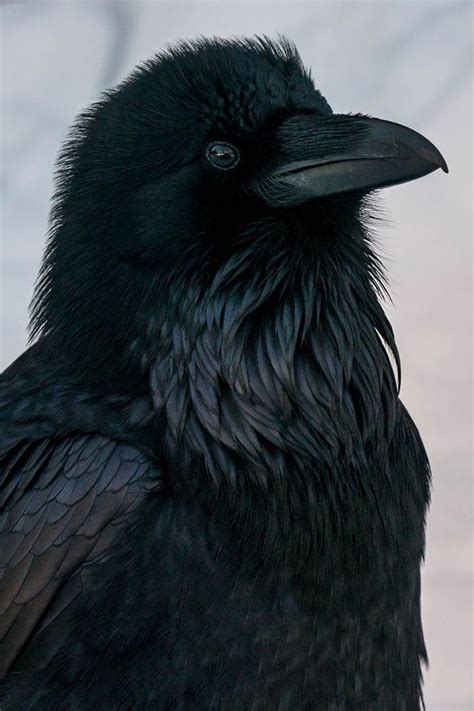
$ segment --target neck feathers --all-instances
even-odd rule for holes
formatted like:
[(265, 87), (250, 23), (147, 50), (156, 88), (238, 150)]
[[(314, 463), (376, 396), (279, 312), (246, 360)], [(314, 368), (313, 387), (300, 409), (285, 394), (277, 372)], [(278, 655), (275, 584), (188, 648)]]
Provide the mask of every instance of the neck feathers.
[(188, 283), (165, 311), (169, 316), (149, 330), (148, 337), (160, 346), (151, 369), (151, 384), (154, 406), (165, 424), (166, 451), (174, 458), (202, 463), (204, 471), (218, 484), (230, 482), (236, 489), (252, 487), (266, 488), (299, 480), (305, 491), (311, 484), (308, 469), (320, 473), (329, 470), (365, 467), (370, 453), (383, 457), (391, 440), (398, 404), (398, 389), (388, 354), (389, 350), (399, 364), (393, 333), (377, 297), (378, 263), (362, 242), (354, 241), (350, 249), (316, 254), (313, 247), (290, 254), (286, 246), (274, 247), (273, 254), (260, 260), (256, 244), (231, 258), (206, 287)]

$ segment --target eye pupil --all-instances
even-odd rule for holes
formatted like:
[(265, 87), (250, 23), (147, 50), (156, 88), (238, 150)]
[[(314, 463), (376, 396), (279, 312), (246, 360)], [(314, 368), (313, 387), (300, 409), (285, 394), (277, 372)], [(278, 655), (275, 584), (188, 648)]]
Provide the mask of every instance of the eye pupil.
[(229, 169), (235, 167), (239, 161), (240, 157), (238, 149), (234, 146), (230, 144), (222, 142), (213, 142), (207, 147), (206, 156), (209, 162), (215, 167), (222, 169)]

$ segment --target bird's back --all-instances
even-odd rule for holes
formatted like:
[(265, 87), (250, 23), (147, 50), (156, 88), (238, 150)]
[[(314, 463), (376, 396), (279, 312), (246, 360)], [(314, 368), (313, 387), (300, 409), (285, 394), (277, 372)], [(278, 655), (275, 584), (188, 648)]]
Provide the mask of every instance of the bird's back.
[[(1, 676), (12, 668), (34, 666), (54, 656), (61, 644), (57, 632), (66, 632), (65, 615), (83, 589), (85, 572), (105, 555), (131, 513), (150, 490), (161, 487), (160, 473), (147, 456), (128, 440), (131, 435), (124, 430), (123, 438), (118, 438), (120, 415), (94, 394), (65, 383), (58, 383), (41, 375), (41, 348), (33, 348), (3, 373), (0, 385), (0, 606)], [(53, 630), (53, 636), (47, 648), (39, 642)]]

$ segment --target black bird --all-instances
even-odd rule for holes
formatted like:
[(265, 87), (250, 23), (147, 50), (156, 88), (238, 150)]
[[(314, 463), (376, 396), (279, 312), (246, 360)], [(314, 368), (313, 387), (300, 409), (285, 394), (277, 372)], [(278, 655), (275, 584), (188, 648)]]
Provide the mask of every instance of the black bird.
[(360, 115), (334, 115), (288, 40), (259, 39), (186, 41), (149, 60), (79, 117), (60, 156), (49, 240), (33, 303), (31, 347), (3, 373), (1, 384), (1, 563), (2, 711), (74, 709), (276, 709), (330, 711), (411, 711), (422, 706), (421, 662), (427, 661), (420, 619), (420, 568), (424, 547), (424, 521), (429, 495), (429, 465), (419, 434), (398, 397), (399, 362), (393, 333), (381, 306), (385, 281), (371, 238), (369, 194), (375, 189), (417, 178), (446, 165), (437, 148), (417, 133), (400, 125)]

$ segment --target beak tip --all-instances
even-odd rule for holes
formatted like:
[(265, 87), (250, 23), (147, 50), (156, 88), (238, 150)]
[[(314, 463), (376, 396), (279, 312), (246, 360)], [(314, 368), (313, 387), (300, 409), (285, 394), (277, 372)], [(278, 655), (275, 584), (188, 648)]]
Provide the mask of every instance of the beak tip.
[(436, 149), (435, 161), (435, 165), (443, 170), (444, 173), (449, 173), (449, 171), (448, 166), (442, 154)]

